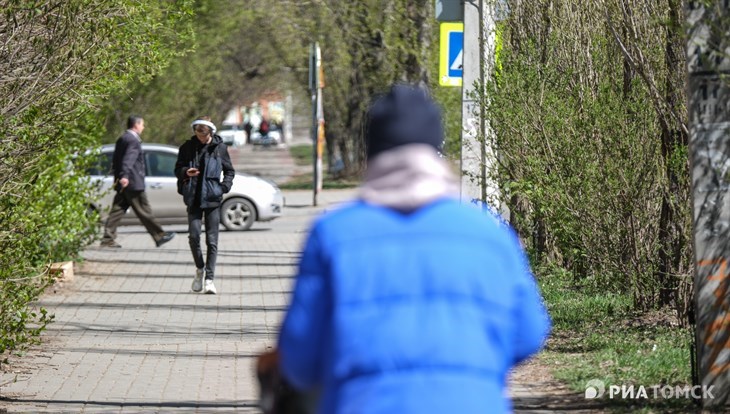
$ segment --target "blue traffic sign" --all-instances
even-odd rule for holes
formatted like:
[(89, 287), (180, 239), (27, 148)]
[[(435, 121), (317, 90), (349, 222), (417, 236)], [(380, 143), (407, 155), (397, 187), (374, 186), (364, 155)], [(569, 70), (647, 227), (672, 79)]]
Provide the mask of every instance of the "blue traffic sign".
[(464, 38), (462, 22), (452, 22), (448, 23), (441, 23), (440, 30), (440, 51), (439, 74), (439, 84), (442, 86), (461, 86), (463, 75), (463, 40)]
[(461, 32), (449, 32), (448, 65), (448, 76), (462, 78), (463, 76), (463, 31)]

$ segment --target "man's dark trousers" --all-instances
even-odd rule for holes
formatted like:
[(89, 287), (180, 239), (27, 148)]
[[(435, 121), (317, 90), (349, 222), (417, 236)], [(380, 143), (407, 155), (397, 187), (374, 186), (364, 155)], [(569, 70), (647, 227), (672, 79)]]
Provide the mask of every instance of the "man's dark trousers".
[[(209, 280), (214, 280), (214, 270), (216, 266), (217, 256), (217, 248), (220, 220), (220, 206), (211, 208), (206, 208), (202, 209), (196, 206), (188, 209), (189, 235), (189, 243), (196, 267), (199, 269), (205, 268), (205, 278)], [(204, 261), (200, 241), (202, 229), (202, 222), (204, 216), (205, 224), (207, 255), (207, 260)]]
[(156, 242), (163, 237), (164, 231), (154, 217), (145, 191), (136, 191), (125, 189), (116, 193), (111, 211), (107, 220), (103, 240), (115, 240), (117, 235), (117, 227), (130, 206), (135, 213), (150, 234)]

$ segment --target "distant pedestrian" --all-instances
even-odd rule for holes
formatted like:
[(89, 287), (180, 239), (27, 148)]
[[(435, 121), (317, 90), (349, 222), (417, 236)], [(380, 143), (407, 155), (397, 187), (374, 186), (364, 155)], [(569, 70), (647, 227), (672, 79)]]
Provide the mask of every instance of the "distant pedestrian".
[(291, 385), (303, 392), (320, 391), (319, 413), (425, 414), (430, 413), (504, 413), (512, 411), (505, 389), (509, 369), (538, 351), (546, 338), (550, 324), (536, 284), (515, 234), (482, 212), (458, 201), (458, 184), (446, 161), (438, 155), (444, 138), (439, 109), (423, 89), (398, 84), (371, 106), (366, 133), (368, 164), (358, 200), (321, 216), (311, 228), (300, 260), (293, 295), (282, 326), (278, 344), (281, 372)]
[(146, 168), (142, 146), (141, 135), (145, 127), (144, 120), (141, 116), (132, 115), (127, 120), (127, 129), (116, 142), (113, 158), (112, 168), (114, 173), (116, 194), (114, 198), (112, 207), (106, 223), (101, 246), (108, 247), (121, 248), (120, 244), (116, 242), (117, 228), (126, 211), (131, 207), (155, 242), (158, 248), (169, 241), (175, 236), (175, 232), (165, 232), (153, 215), (145, 190), (145, 172)]
[[(220, 207), (223, 195), (230, 191), (235, 173), (227, 148), (220, 136), (215, 134), (216, 127), (207, 116), (196, 118), (191, 125), (195, 134), (180, 147), (175, 169), (179, 190), (187, 207), (189, 228), (189, 243), (196, 268), (192, 286), (192, 291), (213, 294), (217, 293), (214, 283), (217, 256), (220, 219)], [(207, 257), (203, 258), (200, 240), (203, 218), (205, 222)]]
[(245, 123), (243, 128), (246, 134), (246, 141), (247, 143), (251, 143), (251, 135), (253, 128), (252, 124), (251, 124), (250, 120), (247, 120)]
[(267, 118), (262, 118), (261, 122), (259, 125), (259, 133), (260, 133), (262, 137), (266, 137), (269, 132), (270, 128), (269, 122), (265, 119)]

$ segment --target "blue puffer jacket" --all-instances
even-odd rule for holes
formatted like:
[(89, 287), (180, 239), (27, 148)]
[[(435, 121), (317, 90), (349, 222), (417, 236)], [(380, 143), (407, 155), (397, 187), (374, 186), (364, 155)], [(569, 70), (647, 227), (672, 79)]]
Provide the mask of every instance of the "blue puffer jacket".
[(283, 374), (296, 388), (321, 390), (320, 412), (357, 414), (502, 413), (511, 411), (509, 399), (504, 395), (508, 369), (540, 349), (549, 330), (549, 320), (521, 249), (514, 235), (478, 210), (451, 199), (439, 199), (409, 214), (359, 201), (328, 214), (316, 222), (305, 245), (291, 304), (284, 321), (278, 343)]

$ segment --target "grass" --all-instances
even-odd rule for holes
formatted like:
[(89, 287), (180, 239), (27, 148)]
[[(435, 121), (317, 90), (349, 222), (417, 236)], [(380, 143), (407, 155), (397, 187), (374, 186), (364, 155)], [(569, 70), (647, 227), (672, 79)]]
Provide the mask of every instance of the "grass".
[[(313, 173), (306, 173), (294, 177), (288, 181), (279, 185), (280, 188), (286, 190), (307, 190), (313, 188)], [(322, 187), (324, 189), (333, 189), (354, 188), (360, 185), (360, 181), (344, 178), (335, 178), (324, 175)]]
[[(302, 145), (290, 146), (289, 149), (290, 153), (294, 160), (297, 165), (313, 165), (313, 145), (307, 144)], [(323, 159), (323, 164), (327, 165), (327, 154), (324, 150)]]
[[(289, 147), (290, 153), (296, 164), (302, 166), (311, 166), (313, 163), (313, 146), (306, 144), (304, 145), (298, 145)], [(294, 177), (288, 181), (279, 185), (280, 189), (291, 190), (304, 190), (313, 188), (313, 172), (308, 172)], [(344, 177), (333, 177), (326, 173), (323, 179), (323, 189), (332, 189), (353, 188), (359, 186), (361, 181), (350, 178)], [(323, 156), (323, 166), (327, 164), (326, 152)]]
[(596, 379), (604, 382), (607, 390), (610, 385), (644, 386), (651, 396), (647, 399), (617, 399), (608, 402), (612, 412), (689, 412), (698, 409), (691, 399), (654, 399), (651, 387), (657, 385), (692, 386), (691, 369), (691, 347), (692, 331), (674, 324), (674, 317), (667, 311), (639, 314), (631, 311), (631, 298), (625, 294), (608, 292), (576, 285), (570, 276), (564, 272), (554, 271), (541, 275), (539, 283), (554, 325), (553, 332), (541, 357), (542, 361), (553, 367), (552, 372), (556, 379), (561, 380), (578, 393), (584, 394), (588, 380)]

